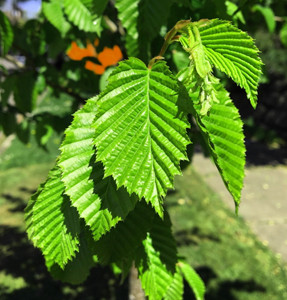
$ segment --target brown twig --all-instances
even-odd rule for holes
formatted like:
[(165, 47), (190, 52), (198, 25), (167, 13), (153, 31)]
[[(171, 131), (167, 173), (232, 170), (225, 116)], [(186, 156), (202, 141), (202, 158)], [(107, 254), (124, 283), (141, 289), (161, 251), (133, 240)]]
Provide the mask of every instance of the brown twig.
[(160, 59), (164, 59), (164, 55), (169, 45), (175, 41), (178, 40), (179, 36), (175, 36), (178, 32), (189, 24), (190, 24), (191, 20), (182, 20), (178, 22), (177, 22), (175, 26), (166, 34), (164, 40), (165, 40), (163, 45), (158, 55), (150, 60), (148, 67), (151, 69), (153, 65), (156, 61)]

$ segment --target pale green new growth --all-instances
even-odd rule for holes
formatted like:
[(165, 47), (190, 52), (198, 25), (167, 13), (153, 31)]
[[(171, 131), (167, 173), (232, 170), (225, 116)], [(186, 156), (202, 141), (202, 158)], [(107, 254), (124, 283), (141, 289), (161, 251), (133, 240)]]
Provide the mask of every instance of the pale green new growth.
[(179, 161), (186, 159), (186, 146), (189, 142), (186, 130), (188, 123), (184, 112), (180, 112), (176, 104), (178, 100), (178, 85), (164, 62), (157, 62), (150, 71), (140, 60), (133, 58), (121, 63), (117, 69), (110, 76), (110, 82), (105, 91), (99, 96), (97, 113), (94, 125), (95, 129), (95, 144), (97, 148), (97, 160), (103, 162), (105, 169), (105, 176), (113, 175), (118, 186), (125, 186), (130, 194), (135, 192), (140, 198), (144, 197), (146, 201), (151, 203), (159, 215), (163, 215), (162, 199), (166, 194), (168, 188), (173, 188), (174, 175), (180, 174)]
[(181, 35), (179, 40), (183, 47), (185, 51), (186, 51), (190, 54), (189, 58), (191, 63), (195, 68), (197, 73), (201, 79), (205, 79), (208, 74), (212, 71), (211, 66), (206, 56), (199, 31), (197, 26), (192, 23), (185, 27), (181, 30)]
[(245, 154), (244, 137), (242, 129), (243, 125), (237, 109), (233, 104), (228, 94), (218, 80), (211, 73), (210, 63), (228, 75), (238, 84), (245, 89), (248, 97), (254, 107), (256, 106), (258, 82), (261, 71), (261, 61), (258, 56), (258, 51), (252, 39), (245, 33), (233, 26), (228, 22), (215, 19), (196, 22), (188, 25), (184, 28), (180, 30), (182, 34), (179, 39), (185, 50), (190, 53), (190, 67), (186, 70), (180, 72), (179, 77), (186, 87), (192, 101), (190, 109), (192, 114), (195, 118), (210, 151), (226, 186), (232, 195), (237, 206), (239, 206), (244, 176)]
[(227, 91), (223, 87), (214, 76), (210, 84), (213, 94), (216, 99), (209, 110), (208, 114), (202, 115), (201, 112), (202, 108), (199, 100), (200, 96), (201, 90), (197, 83), (196, 77), (190, 73), (190, 67), (179, 74), (179, 79), (183, 82), (187, 89), (191, 100), (190, 105), (190, 110), (195, 118), (218, 169), (227, 188), (233, 197), (237, 207), (240, 203), (241, 191), (243, 186), (245, 159), (245, 150), (243, 130), (243, 123), (237, 109), (232, 102)]
[(261, 73), (261, 69), (262, 63), (258, 55), (259, 51), (255, 45), (253, 40), (248, 34), (233, 26), (230, 22), (216, 19), (214, 19), (201, 26), (198, 27), (200, 33), (202, 44), (204, 45), (206, 54), (213, 65), (220, 70), (230, 76), (232, 80), (245, 89), (247, 96), (250, 100), (253, 107), (255, 108), (257, 103), (257, 92), (259, 80)]

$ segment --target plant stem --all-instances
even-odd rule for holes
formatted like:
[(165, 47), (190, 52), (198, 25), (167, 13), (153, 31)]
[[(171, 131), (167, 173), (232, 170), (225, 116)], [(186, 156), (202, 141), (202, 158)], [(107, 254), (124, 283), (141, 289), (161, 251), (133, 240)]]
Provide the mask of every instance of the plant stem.
[(151, 69), (153, 65), (157, 60), (162, 59), (169, 45), (173, 42), (179, 39), (175, 36), (178, 32), (179, 31), (188, 25), (192, 21), (188, 20), (182, 20), (178, 22), (177, 22), (175, 26), (166, 34), (164, 40), (165, 40), (163, 45), (158, 55), (150, 60), (148, 67)]

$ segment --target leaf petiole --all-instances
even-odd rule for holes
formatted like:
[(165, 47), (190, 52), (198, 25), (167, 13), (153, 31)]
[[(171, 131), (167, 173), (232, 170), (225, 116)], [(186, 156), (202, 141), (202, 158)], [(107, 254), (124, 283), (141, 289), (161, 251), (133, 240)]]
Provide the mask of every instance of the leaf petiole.
[(175, 25), (165, 36), (164, 40), (165, 40), (163, 45), (158, 55), (150, 60), (149, 64), (148, 65), (149, 69), (151, 69), (153, 65), (157, 60), (162, 59), (163, 59), (165, 53), (169, 45), (175, 41), (179, 40), (179, 36), (176, 36), (177, 33), (185, 27), (191, 23), (191, 20), (179, 20)]

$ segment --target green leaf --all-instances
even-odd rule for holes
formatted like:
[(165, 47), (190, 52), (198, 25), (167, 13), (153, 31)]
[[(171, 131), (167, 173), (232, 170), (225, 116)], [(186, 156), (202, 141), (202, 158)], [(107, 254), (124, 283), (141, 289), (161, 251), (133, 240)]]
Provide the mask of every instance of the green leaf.
[(183, 47), (183, 49), (189, 53), (189, 57), (191, 65), (194, 65), (197, 73), (203, 80), (212, 70), (210, 63), (207, 58), (205, 51), (198, 28), (194, 23), (191, 23), (185, 26), (180, 30), (181, 34), (179, 38), (179, 41)]
[(157, 216), (155, 217), (150, 231), (150, 235), (154, 249), (160, 253), (160, 258), (163, 264), (165, 265), (166, 269), (174, 274), (176, 270), (177, 256), (177, 249), (175, 240), (171, 230), (172, 224), (168, 213), (166, 211), (163, 220)]
[(27, 144), (29, 142), (31, 129), (31, 122), (29, 120), (25, 119), (24, 119), (19, 123), (17, 124), (16, 133), (19, 140), (25, 144)]
[(173, 284), (174, 276), (176, 269), (177, 255), (175, 242), (171, 232), (171, 224), (168, 216), (166, 213), (164, 220), (161, 219), (157, 216), (155, 217), (152, 228), (143, 243), (144, 252), (139, 252), (140, 255), (136, 263), (139, 273), (139, 277), (146, 295), (149, 296), (149, 300), (156, 299), (162, 299), (169, 290), (170, 286)]
[(287, 22), (286, 20), (280, 31), (280, 38), (282, 43), (286, 48), (287, 46)]
[(173, 50), (172, 52), (172, 56), (173, 62), (175, 65), (178, 71), (186, 67), (189, 63), (189, 59), (187, 53), (182, 51)]
[(102, 28), (101, 24), (103, 15), (109, 0), (100, 0), (96, 1), (92, 0), (81, 0), (81, 1), (88, 9), (92, 15), (93, 21), (93, 22), (97, 27), (96, 31), (99, 36), (101, 34)]
[(125, 38), (127, 52), (129, 56), (138, 56), (146, 61), (147, 61), (150, 55), (150, 45), (152, 41), (160, 32), (161, 27), (166, 24), (172, 2), (172, 0), (159, 0), (155, 1), (151, 0), (116, 0), (116, 6), (119, 12), (118, 16), (127, 32)]
[(160, 259), (160, 253), (155, 250), (152, 244), (152, 241), (149, 234), (144, 242), (144, 248), (146, 255), (146, 261), (141, 263), (138, 267), (139, 273), (139, 277), (146, 296), (149, 296), (149, 300), (159, 300), (163, 298), (167, 291), (170, 285), (172, 284), (173, 278), (172, 274), (167, 270), (163, 264)]
[[(16, 48), (25, 49), (29, 52), (29, 57), (34, 60), (36, 59), (34, 62), (35, 65), (40, 67), (43, 64), (35, 58), (41, 58), (46, 53), (47, 49), (47, 42), (45, 37), (46, 33), (45, 30), (45, 26), (43, 26), (43, 22), (40, 17), (36, 19), (31, 19), (25, 22), (24, 26), (18, 27), (14, 27), (15, 35), (15, 44)], [(27, 69), (34, 69), (30, 65), (26, 65)], [(26, 62), (30, 62), (27, 59)], [(36, 69), (39, 71), (39, 68)]]
[(6, 16), (1, 10), (0, 12), (0, 54), (1, 56), (5, 56), (8, 52), (12, 45), (14, 37), (13, 30), (10, 23), (9, 19)]
[(96, 253), (98, 257), (100, 263), (105, 264), (109, 264), (113, 262), (117, 263), (119, 266), (130, 265), (134, 259), (136, 249), (140, 246), (142, 242), (146, 237), (148, 231), (152, 227), (153, 219), (155, 215), (154, 210), (148, 205), (143, 201), (138, 202), (134, 210), (129, 213), (129, 214), (123, 222), (121, 222), (114, 228), (100, 239), (96, 244)]
[(150, 0), (144, 0), (140, 2), (139, 11), (140, 15), (139, 20), (139, 29), (145, 37), (147, 37), (150, 41), (159, 34), (159, 31), (162, 25), (164, 25), (169, 14), (170, 7), (173, 2), (172, 0), (160, 0), (156, 1)]
[(8, 136), (16, 131), (17, 127), (17, 122), (15, 113), (11, 111), (1, 111), (0, 109), (0, 122), (2, 126), (2, 129), (5, 135)]
[(48, 123), (47, 124), (47, 119), (43, 118), (41, 116), (37, 118), (36, 128), (35, 137), (37, 142), (40, 147), (44, 147), (45, 150), (45, 147), (52, 136), (54, 131), (53, 130), (52, 126)]
[(86, 6), (93, 14), (94, 15), (101, 16), (104, 11), (109, 1), (110, 0), (96, 0), (98, 1), (92, 0), (81, 0), (82, 4)]
[[(230, 1), (225, 1), (226, 9), (227, 9), (227, 13), (230, 17), (231, 15), (234, 22), (235, 21), (236, 26), (238, 22), (237, 23), (238, 19), (242, 24), (246, 24), (245, 18), (244, 17), (238, 6), (234, 3)], [(235, 12), (235, 16), (234, 14)]]
[[(110, 0), (100, 0), (102, 1), (93, 2), (94, 4), (94, 10), (97, 15), (100, 16), (103, 14), (109, 1)], [(94, 0), (90, 0), (92, 1)]]
[(28, 236), (33, 242), (35, 246), (41, 249), (46, 260), (56, 263), (62, 268), (73, 258), (79, 249), (78, 246), (79, 242), (78, 237), (80, 229), (79, 217), (75, 208), (71, 207), (68, 197), (64, 195), (64, 185), (60, 179), (61, 173), (59, 168), (57, 167), (50, 171), (48, 178), (45, 184), (41, 185), (36, 194), (32, 196), (25, 211), (25, 216)]
[(139, 12), (138, 7), (140, 0), (117, 0), (115, 5), (118, 11), (118, 17), (126, 31), (125, 40), (125, 46), (127, 50), (128, 56), (138, 56), (139, 52), (138, 43), (138, 18)]
[(14, 79), (16, 79), (14, 92), (14, 98), (18, 109), (23, 112), (32, 112), (36, 104), (38, 93), (37, 87), (35, 83), (36, 83), (36, 74), (32, 71), (26, 71), (28, 72), (21, 73)]
[(182, 278), (180, 270), (178, 266), (177, 265), (176, 272), (173, 277), (173, 280), (170, 285), (164, 297), (164, 300), (182, 300), (182, 298), (184, 290), (183, 278)]
[(52, 25), (60, 31), (63, 37), (68, 32), (71, 26), (70, 26), (69, 22), (67, 22), (64, 16), (63, 5), (63, 0), (52, 0), (49, 2), (44, 2), (42, 3), (42, 7), (44, 15)]
[[(65, 94), (55, 95), (53, 94), (54, 90), (48, 89), (45, 94), (41, 98), (41, 105), (37, 105), (33, 111), (32, 113), (32, 117), (37, 119), (42, 117), (45, 116), (49, 116), (57, 118), (64, 118), (71, 115), (73, 111), (73, 103), (74, 99), (66, 96)], [(37, 88), (39, 88), (38, 85)], [(44, 122), (47, 123), (49, 122)]]
[[(233, 197), (237, 208), (240, 202), (241, 192), (243, 186), (245, 157), (245, 151), (243, 128), (243, 123), (237, 110), (230, 98), (228, 93), (219, 82), (219, 80), (211, 76), (210, 83), (210, 89), (215, 99), (207, 115), (201, 115), (202, 108), (199, 101), (201, 92), (196, 82), (196, 77), (190, 75), (190, 73), (183, 71), (179, 77), (187, 88), (190, 98), (191, 112), (194, 116), (213, 158), (216, 165), (227, 188)], [(208, 92), (205, 92), (205, 97), (209, 96)]]
[(199, 276), (190, 265), (182, 261), (180, 261), (179, 266), (180, 269), (183, 274), (185, 279), (188, 283), (189, 285), (192, 289), (195, 295), (196, 299), (197, 300), (204, 300), (205, 288), (205, 286), (202, 280)]
[(178, 99), (178, 83), (172, 75), (164, 62), (157, 62), (150, 70), (138, 59), (132, 58), (121, 63), (110, 76), (110, 82), (106, 89), (100, 96), (98, 102), (98, 110), (94, 125), (96, 129), (95, 136), (95, 144), (97, 148), (97, 160), (103, 162), (105, 169), (105, 176), (114, 176), (118, 187), (125, 186), (130, 194), (134, 192), (141, 198), (145, 197), (146, 201), (151, 203), (159, 215), (163, 215), (162, 198), (166, 193), (168, 188), (173, 188), (174, 174), (180, 174), (179, 161), (186, 159), (186, 146), (189, 142), (186, 130), (188, 124), (185, 114), (179, 111), (176, 103)]
[(191, 0), (193, 1), (188, 0), (184, 2), (188, 2), (186, 4), (186, 6), (191, 6), (189, 7), (193, 10), (198, 10), (203, 8), (205, 3), (205, 0)]
[(171, 5), (173, 4), (173, 0), (156, 0), (158, 1), (150, 0), (141, 0), (138, 7), (139, 12), (138, 23), (137, 27), (139, 32), (140, 57), (145, 60), (150, 57), (150, 44), (155, 37), (159, 35), (162, 26), (166, 25), (167, 19), (169, 15)]
[(62, 180), (66, 188), (65, 193), (70, 197), (72, 205), (77, 208), (79, 214), (91, 228), (95, 240), (98, 239), (119, 221), (124, 219), (129, 212), (133, 209), (138, 199), (134, 194), (130, 196), (124, 188), (117, 189), (114, 180), (110, 177), (103, 179), (104, 171), (101, 163), (94, 163), (95, 150), (93, 144), (93, 138), (96, 131), (91, 127), (95, 114), (97, 98), (91, 98), (82, 109), (75, 113), (73, 121), (71, 125), (65, 132), (65, 139), (61, 147), (61, 155), (59, 161), (59, 165), (62, 170)]
[(91, 237), (88, 235), (87, 230), (82, 228), (79, 240), (80, 241), (79, 250), (73, 260), (68, 262), (66, 266), (62, 269), (56, 264), (51, 261), (46, 261), (46, 265), (51, 274), (55, 279), (59, 280), (73, 284), (79, 284), (85, 281), (89, 275), (91, 269), (95, 264), (93, 257), (94, 256), (93, 249), (91, 245)]
[(251, 37), (246, 33), (233, 26), (229, 22), (216, 19), (208, 21), (204, 26), (199, 25), (198, 27), (200, 34), (202, 43), (205, 47), (205, 50), (209, 60), (215, 67), (229, 76), (241, 87), (245, 89), (247, 96), (250, 100), (253, 107), (255, 108), (257, 103), (257, 91), (262, 63), (258, 55), (259, 51), (255, 45)]
[(69, 20), (76, 26), (81, 30), (88, 32), (95, 32), (99, 34), (100, 30), (100, 21), (99, 19), (95, 19), (92, 12), (90, 12), (88, 8), (79, 0), (64, 0), (64, 10)]
[(261, 13), (264, 18), (268, 28), (269, 32), (273, 33), (275, 31), (276, 25), (275, 16), (273, 10), (269, 7), (265, 7), (261, 5), (257, 4), (252, 7), (252, 11), (255, 12), (257, 11)]

